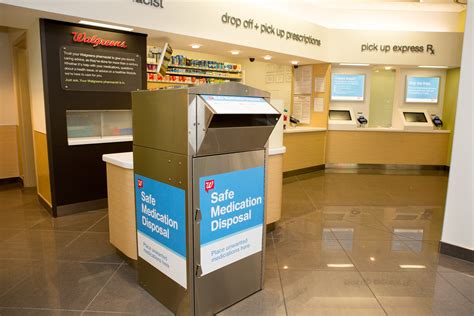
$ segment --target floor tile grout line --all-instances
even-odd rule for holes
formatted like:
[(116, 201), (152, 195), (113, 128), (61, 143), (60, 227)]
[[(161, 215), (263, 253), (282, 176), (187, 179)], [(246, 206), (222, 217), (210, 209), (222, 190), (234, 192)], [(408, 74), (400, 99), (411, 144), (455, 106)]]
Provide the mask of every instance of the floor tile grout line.
[[(2, 294), (0, 295), (0, 299), (2, 299), (8, 294), (11, 292), (26, 280), (29, 276), (30, 275), (25, 275), (25, 276), (21, 278), (18, 282), (13, 285)], [(0, 308), (2, 307), (1, 305)]]
[(80, 233), (79, 235), (74, 238), (68, 243), (64, 246), (64, 249), (69, 247), (71, 244), (77, 240), (86, 233), (92, 228), (100, 221), (105, 218), (109, 214), (105, 214), (105, 215), (101, 217), (94, 223), (85, 230)]
[(351, 257), (347, 252), (346, 250), (342, 245), (340, 241), (341, 240), (336, 239), (336, 240), (346, 255), (353, 265), (360, 277), (371, 293), (379, 305), (382, 310), (385, 314), (385, 315), (389, 315), (388, 314), (384, 307), (377, 296), (369, 285), (367, 281), (364, 277), (354, 261)]
[(1, 307), (0, 305), (0, 311), (1, 309), (12, 310), (31, 310), (36, 311), (50, 311), (69, 312), (82, 312), (82, 310), (71, 309), (53, 308), (34, 307)]
[[(470, 303), (474, 304), (474, 301), (470, 300), (472, 299), (468, 297), (455, 286), (455, 284), (454, 284), (442, 274), (441, 271), (436, 270), (436, 273), (444, 280), (449, 284), (462, 296), (467, 299)], [(457, 273), (462, 273), (460, 272), (444, 272), (447, 273), (452, 273), (456, 274)]]
[(288, 316), (288, 311), (287, 307), (285, 294), (283, 286), (283, 283), (281, 275), (280, 267), (278, 259), (278, 255), (276, 250), (275, 248), (273, 234), (271, 239), (272, 243), (272, 248), (275, 254), (275, 256), (277, 267), (278, 275), (280, 283), (280, 287), (282, 292), (282, 296), (285, 310), (285, 314)]
[(100, 223), (100, 222), (108, 216), (108, 211), (105, 215), (100, 218), (85, 231), (90, 232), (90, 230)]
[(81, 316), (84, 315), (84, 314), (91, 305), (96, 298), (98, 297), (105, 287), (109, 284), (112, 279), (116, 274), (121, 267), (122, 267), (124, 262), (122, 262), (115, 270), (109, 278), (102, 287), (91, 300), (81, 313)]

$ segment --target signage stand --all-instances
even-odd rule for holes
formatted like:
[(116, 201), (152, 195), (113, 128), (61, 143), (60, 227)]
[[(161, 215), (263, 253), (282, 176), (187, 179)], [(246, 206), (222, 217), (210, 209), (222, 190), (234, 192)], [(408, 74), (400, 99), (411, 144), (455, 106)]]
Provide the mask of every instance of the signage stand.
[(268, 103), (270, 94), (238, 83), (231, 82), (217, 85), (205, 85), (197, 87), (167, 90), (132, 92), (134, 138), (134, 156), (138, 257), (138, 278), (141, 285), (165, 306), (176, 314), (212, 315), (262, 289), (263, 281), (265, 242), (265, 179), (266, 143), (281, 114)]

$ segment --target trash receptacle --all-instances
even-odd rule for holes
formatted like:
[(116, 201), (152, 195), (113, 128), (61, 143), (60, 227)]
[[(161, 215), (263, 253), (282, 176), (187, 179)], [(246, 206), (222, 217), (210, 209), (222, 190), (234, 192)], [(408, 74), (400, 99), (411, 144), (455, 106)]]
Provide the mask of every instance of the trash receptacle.
[(269, 93), (238, 83), (227, 83), (176, 89), (132, 92), (134, 147), (134, 168), (138, 261), (138, 283), (175, 314), (212, 315), (262, 289), (263, 284), (265, 241), (265, 177), (266, 143), (281, 114), (269, 104)]

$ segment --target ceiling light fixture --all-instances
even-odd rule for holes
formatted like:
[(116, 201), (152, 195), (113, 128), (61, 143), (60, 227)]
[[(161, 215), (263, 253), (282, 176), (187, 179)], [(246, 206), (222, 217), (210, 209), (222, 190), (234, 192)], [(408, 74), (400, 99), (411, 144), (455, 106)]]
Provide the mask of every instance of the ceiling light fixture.
[(132, 31), (133, 29), (133, 28), (121, 26), (114, 25), (96, 22), (84, 20), (80, 20), (78, 23), (80, 24), (98, 27), (113, 29), (125, 31)]
[(298, 65), (299, 62), (297, 61), (291, 61), (291, 64), (296, 65)]
[(191, 47), (194, 49), (198, 49), (202, 46), (199, 44), (191, 44)]
[(422, 68), (437, 69), (446, 69), (449, 67), (447, 66), (442, 66), (426, 65), (420, 65), (422, 66), (418, 66), (418, 68)]
[(427, 267), (424, 265), (411, 265), (407, 264), (409, 265), (399, 265), (400, 268), (405, 269), (424, 269)]
[(370, 66), (370, 64), (362, 63), (341, 63), (338, 65), (345, 66), (361, 66), (365, 67), (366, 66)]
[(230, 52), (232, 53), (230, 54), (235, 55), (239, 55), (240, 52), (236, 50), (234, 50)]
[(350, 268), (355, 266), (352, 264), (327, 264), (327, 267), (334, 268)]
[(263, 60), (271, 60), (272, 58), (273, 57), (269, 55), (265, 55), (263, 58), (265, 59)]
[(390, 70), (393, 68), (390, 66), (385, 66), (384, 69), (386, 70)]

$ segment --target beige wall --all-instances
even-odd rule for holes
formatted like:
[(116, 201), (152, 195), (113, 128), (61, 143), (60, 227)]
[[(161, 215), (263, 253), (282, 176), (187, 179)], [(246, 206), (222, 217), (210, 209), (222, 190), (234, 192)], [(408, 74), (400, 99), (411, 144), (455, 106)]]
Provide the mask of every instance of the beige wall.
[(18, 144), (17, 133), (18, 133), (16, 125), (0, 125), (0, 179), (19, 177), (20, 173), (19, 167)]
[(41, 49), (40, 40), (39, 19), (28, 28), (27, 33), (28, 60), (29, 66), (29, 78), (30, 100), (33, 130), (46, 134), (45, 107), (44, 99), (43, 80), (42, 70)]
[(20, 168), (18, 146), (18, 113), (14, 89), (13, 73), (11, 48), (8, 30), (4, 29), (0, 31), (0, 117), (0, 179), (5, 178), (20, 177)]

